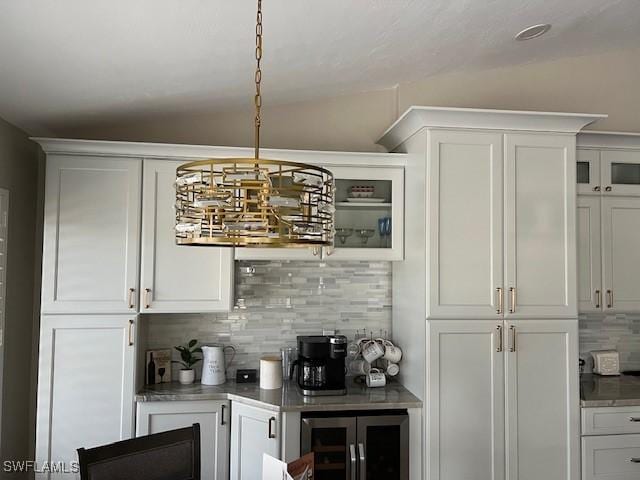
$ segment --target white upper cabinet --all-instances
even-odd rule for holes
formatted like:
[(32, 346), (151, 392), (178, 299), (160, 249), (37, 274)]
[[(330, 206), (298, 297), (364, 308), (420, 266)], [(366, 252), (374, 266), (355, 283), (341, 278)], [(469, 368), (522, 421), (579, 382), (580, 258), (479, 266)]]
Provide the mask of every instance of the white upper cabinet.
[(427, 196), (427, 318), (490, 318), (503, 317), (554, 318), (573, 317), (577, 314), (575, 264), (575, 139), (572, 135), (434, 130), (428, 136)]
[(575, 226), (576, 202), (575, 137), (567, 135), (521, 134), (506, 134), (505, 139), (505, 240), (506, 258), (505, 281), (505, 317), (547, 318), (552, 317), (575, 317), (577, 313), (576, 288), (576, 249)]
[(427, 213), (428, 217), (430, 250), (428, 259), (429, 299), (426, 317), (439, 318), (464, 318), (470, 316), (481, 318), (494, 318), (499, 314), (500, 290), (503, 286), (503, 135), (499, 133), (479, 133), (441, 130), (432, 132), (430, 139)]
[[(134, 413), (135, 327), (134, 316), (124, 315), (44, 315), (41, 320), (38, 383), (38, 394), (36, 444), (36, 459), (39, 465), (54, 462), (64, 462), (68, 465), (77, 459), (76, 450), (81, 447), (90, 448), (133, 437)], [(50, 476), (43, 474), (40, 478), (59, 478), (56, 474)]]
[(600, 152), (601, 158), (601, 171), (603, 186), (602, 190), (605, 195), (640, 195), (640, 150), (629, 151), (617, 150), (603, 150)]
[(576, 228), (577, 238), (578, 306), (580, 312), (601, 311), (603, 298), (602, 286), (601, 225), (601, 201), (599, 197), (579, 195), (577, 201)]
[(582, 149), (578, 148), (576, 152), (577, 193), (583, 195), (599, 195), (602, 190), (600, 160), (600, 151), (591, 149)]
[(640, 204), (640, 198), (604, 197), (602, 201), (603, 298), (603, 307), (605, 311), (640, 311), (640, 283), (639, 279), (640, 265)]
[(86, 156), (48, 155), (47, 162), (45, 201), (42, 306), (42, 313), (123, 313), (135, 311), (138, 285), (141, 178), (142, 161), (136, 158), (115, 158)]
[(176, 313), (226, 311), (231, 310), (233, 291), (233, 247), (208, 247), (178, 246), (175, 241), (175, 192), (174, 185), (177, 166), (183, 162), (160, 160), (145, 160), (143, 181), (142, 230), (142, 254), (140, 292), (140, 311), (147, 313), (161, 312)]

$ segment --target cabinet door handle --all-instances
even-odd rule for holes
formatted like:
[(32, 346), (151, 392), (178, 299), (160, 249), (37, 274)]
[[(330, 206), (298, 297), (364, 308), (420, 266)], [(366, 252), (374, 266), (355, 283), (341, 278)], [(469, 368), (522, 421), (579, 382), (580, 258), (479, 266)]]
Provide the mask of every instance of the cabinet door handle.
[(600, 308), (601, 306), (601, 291), (598, 289), (596, 289), (595, 292), (595, 308)]
[(221, 407), (221, 418), (220, 425), (225, 425), (225, 413), (226, 405), (223, 404)]
[(129, 288), (128, 293), (128, 307), (131, 309), (135, 308), (134, 300), (133, 296), (134, 298), (135, 289), (133, 288)]
[(147, 288), (145, 288), (144, 293), (144, 300), (145, 308), (150, 308), (150, 305), (149, 296), (151, 292), (151, 289)]
[(129, 319), (128, 334), (128, 345), (130, 346), (134, 346), (133, 333), (134, 320)]
[(629, 459), (630, 462), (633, 463), (640, 463), (640, 458), (636, 458), (638, 457)]
[(497, 327), (496, 325), (496, 329), (498, 340), (496, 351), (497, 352), (499, 353), (503, 351), (503, 329), (502, 325), (498, 325)]
[(312, 252), (313, 256), (318, 256), (320, 252), (320, 248), (315, 246), (313, 247), (312, 248)]
[(598, 192), (602, 191), (601, 190), (601, 188), (598, 184), (598, 186), (595, 186), (593, 189), (593, 191)]
[(516, 327), (512, 325), (509, 327), (511, 340), (510, 343), (510, 349), (509, 347), (510, 352), (516, 352)]
[(511, 287), (509, 288), (510, 298), (510, 302), (509, 313), (515, 313), (516, 309), (516, 289), (515, 287)]
[(273, 429), (272, 425), (276, 422), (276, 418), (274, 417), (270, 417), (268, 423), (268, 438), (271, 439), (275, 439), (276, 437), (276, 435)]
[(367, 479), (366, 470), (366, 460), (365, 451), (363, 443), (359, 443), (358, 446), (359, 450), (360, 472), (360, 480), (365, 480)]
[(613, 306), (613, 294), (612, 290), (608, 289), (606, 293), (607, 295), (607, 308), (612, 308)]
[(640, 422), (640, 417), (629, 417), (629, 421), (632, 422)]
[(612, 187), (611, 186), (607, 186), (605, 189), (605, 191), (609, 192), (612, 191)]
[(354, 444), (350, 444), (349, 447), (350, 455), (351, 469), (350, 476), (350, 480), (357, 480), (356, 474), (357, 464), (356, 465), (357, 459)]
[(496, 288), (497, 298), (497, 307), (496, 312), (499, 316), (503, 314), (503, 306), (504, 298), (503, 289), (502, 287), (498, 287)]

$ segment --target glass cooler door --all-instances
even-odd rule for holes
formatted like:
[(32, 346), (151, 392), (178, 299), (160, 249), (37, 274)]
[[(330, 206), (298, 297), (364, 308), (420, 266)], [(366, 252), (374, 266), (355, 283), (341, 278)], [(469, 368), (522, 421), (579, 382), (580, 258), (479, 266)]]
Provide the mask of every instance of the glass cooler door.
[(357, 421), (357, 453), (359, 465), (359, 473), (358, 480), (403, 480), (408, 478), (409, 472), (409, 442), (408, 415), (386, 415), (384, 416), (358, 416)]
[(356, 478), (357, 447), (356, 442), (356, 419), (352, 417), (345, 418), (335, 417), (331, 418), (303, 418), (301, 436), (301, 455), (314, 451), (315, 467), (315, 480), (336, 480), (340, 479), (351, 480)]

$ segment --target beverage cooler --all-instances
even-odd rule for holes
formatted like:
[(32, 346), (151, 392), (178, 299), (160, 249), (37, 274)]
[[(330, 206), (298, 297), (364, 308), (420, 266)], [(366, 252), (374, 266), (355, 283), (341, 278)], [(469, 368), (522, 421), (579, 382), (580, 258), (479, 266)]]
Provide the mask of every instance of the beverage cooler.
[(404, 480), (408, 479), (409, 459), (409, 424), (406, 410), (385, 410), (378, 412), (341, 412), (306, 413), (302, 415), (301, 438), (301, 454), (315, 452), (315, 480)]

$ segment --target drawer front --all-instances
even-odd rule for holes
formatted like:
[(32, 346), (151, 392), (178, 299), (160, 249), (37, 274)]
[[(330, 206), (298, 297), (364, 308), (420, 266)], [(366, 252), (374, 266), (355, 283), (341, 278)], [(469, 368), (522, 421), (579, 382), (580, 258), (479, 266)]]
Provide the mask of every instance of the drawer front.
[(612, 436), (595, 436), (582, 438), (582, 468), (583, 480), (638, 480), (640, 476), (640, 435), (616, 435)]
[(609, 407), (587, 408), (582, 408), (582, 435), (601, 435), (635, 433), (640, 434), (640, 407), (634, 406), (632, 407)]

